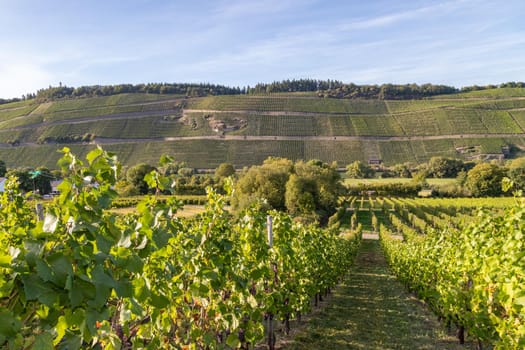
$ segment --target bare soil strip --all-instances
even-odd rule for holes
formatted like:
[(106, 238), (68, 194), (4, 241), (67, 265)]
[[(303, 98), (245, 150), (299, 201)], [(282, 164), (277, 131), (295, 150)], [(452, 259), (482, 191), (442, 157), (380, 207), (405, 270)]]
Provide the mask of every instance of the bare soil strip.
[(210, 139), (235, 140), (256, 141), (268, 141), (272, 140), (285, 141), (411, 141), (430, 140), (455, 139), (490, 138), (525, 137), (525, 133), (516, 134), (467, 134), (445, 135), (419, 136), (283, 136), (261, 135), (257, 136), (249, 135), (211, 135), (199, 136), (173, 137), (142, 139), (120, 139), (98, 138), (99, 143), (122, 143), (142, 141), (172, 141), (187, 140)]

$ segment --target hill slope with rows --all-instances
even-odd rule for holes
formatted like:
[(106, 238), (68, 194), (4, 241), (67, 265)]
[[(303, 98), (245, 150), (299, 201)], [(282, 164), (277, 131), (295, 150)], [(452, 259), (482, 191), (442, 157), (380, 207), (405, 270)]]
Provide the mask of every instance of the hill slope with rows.
[(55, 151), (66, 145), (82, 156), (97, 144), (116, 152), (124, 164), (131, 165), (140, 162), (156, 163), (160, 154), (166, 153), (197, 168), (213, 168), (224, 162), (231, 162), (240, 167), (259, 163), (268, 156), (283, 156), (294, 160), (315, 158), (328, 162), (336, 161), (343, 166), (355, 160), (381, 159), (387, 165), (404, 162), (423, 162), (434, 156), (458, 157), (467, 159), (508, 157), (508, 152), (519, 152), (525, 148), (525, 88), (506, 88), (439, 96), (416, 100), (377, 100), (322, 98), (313, 93), (289, 93), (265, 95), (227, 95), (190, 98), (182, 95), (131, 93), (108, 96), (39, 102), (31, 100), (0, 105), (0, 157), (9, 167), (46, 165), (53, 168), (60, 155)]

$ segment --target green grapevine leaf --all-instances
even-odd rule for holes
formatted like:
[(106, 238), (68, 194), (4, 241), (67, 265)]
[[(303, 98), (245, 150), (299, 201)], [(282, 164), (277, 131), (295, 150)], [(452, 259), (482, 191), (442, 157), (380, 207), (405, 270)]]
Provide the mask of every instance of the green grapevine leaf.
[(86, 156), (87, 161), (88, 159), (89, 164), (93, 164), (96, 158), (100, 157), (103, 153), (103, 149), (98, 146), (98, 147), (89, 152)]
[(37, 300), (47, 306), (52, 307), (57, 300), (58, 295), (49, 282), (45, 282), (37, 275), (30, 275), (26, 276), (23, 276), (22, 279), (24, 286), (24, 290), (27, 300)]
[(34, 343), (33, 348), (35, 350), (54, 350), (53, 339), (52, 335), (48, 332), (44, 332), (37, 336)]
[(16, 335), (20, 331), (22, 324), (20, 320), (14, 316), (12, 312), (8, 310), (0, 308), (0, 345), (7, 339)]

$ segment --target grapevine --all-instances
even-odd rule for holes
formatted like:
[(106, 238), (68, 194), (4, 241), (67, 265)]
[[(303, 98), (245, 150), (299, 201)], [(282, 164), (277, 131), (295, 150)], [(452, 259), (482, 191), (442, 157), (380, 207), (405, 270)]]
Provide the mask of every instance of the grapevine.
[[(266, 238), (266, 218), (256, 206), (248, 209), (237, 220), (225, 208), (226, 198), (210, 190), (204, 212), (191, 219), (178, 219), (175, 214), (182, 204), (175, 198), (157, 196), (170, 188), (170, 180), (153, 171), (144, 178), (156, 194), (145, 197), (137, 205), (137, 214), (121, 216), (109, 210), (117, 195), (113, 188), (121, 166), (114, 155), (98, 147), (87, 155), (85, 164), (66, 148), (59, 164), (69, 174), (60, 187), (61, 194), (46, 207), (44, 221), (38, 221), (27, 196), (18, 191), (15, 179), (10, 179), (0, 199), (0, 346), (10, 349), (69, 349), (92, 348), (115, 349), (215, 349), (252, 348), (265, 337), (264, 319), (268, 315), (286, 321), (310, 309), (312, 299), (334, 286), (348, 269), (359, 244), (360, 234), (353, 234), (343, 237), (333, 230), (301, 225), (284, 213), (273, 212), (275, 237), (273, 247), (269, 247)], [(160, 162), (169, 162), (164, 156)]]
[(401, 281), (428, 303), (440, 317), (457, 325), (459, 341), (464, 342), (465, 331), (483, 343), (493, 344), (498, 349), (522, 349), (525, 345), (525, 267), (523, 259), (525, 249), (524, 242), (525, 203), (518, 199), (515, 205), (506, 209), (500, 216), (486, 211), (481, 211), (475, 220), (459, 229), (452, 226), (427, 231), (425, 235), (416, 235), (405, 236), (405, 242), (395, 239), (387, 227), (381, 226), (381, 241), (388, 260), (393, 270)]

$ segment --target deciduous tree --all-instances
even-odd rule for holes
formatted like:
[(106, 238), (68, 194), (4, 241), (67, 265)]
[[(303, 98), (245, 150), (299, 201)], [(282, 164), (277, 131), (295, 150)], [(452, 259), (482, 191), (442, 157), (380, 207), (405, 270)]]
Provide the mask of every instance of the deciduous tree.
[(375, 172), (374, 171), (370, 166), (358, 160), (357, 160), (352, 163), (348, 165), (347, 166), (347, 176), (351, 178), (369, 178), (373, 177)]
[(146, 194), (148, 191), (148, 186), (144, 179), (145, 175), (151, 172), (155, 168), (147, 163), (142, 163), (129, 168), (126, 174), (127, 181), (141, 194)]
[(495, 164), (483, 163), (478, 164), (467, 173), (466, 186), (473, 196), (477, 197), (486, 196), (494, 196), (502, 194), (502, 184), (501, 184), (504, 174), (504, 170)]

